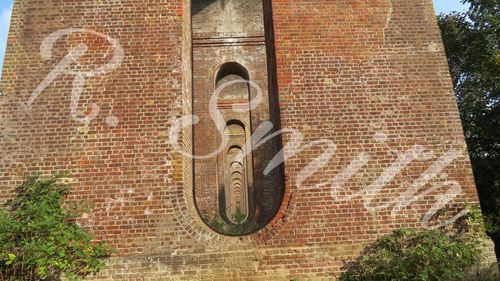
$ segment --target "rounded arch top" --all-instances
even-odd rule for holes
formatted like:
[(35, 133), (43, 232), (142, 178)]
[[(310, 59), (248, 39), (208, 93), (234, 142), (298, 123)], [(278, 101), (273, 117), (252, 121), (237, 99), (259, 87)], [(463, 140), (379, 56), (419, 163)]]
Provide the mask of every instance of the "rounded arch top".
[(223, 64), (219, 67), (215, 76), (215, 83), (216, 85), (225, 77), (229, 75), (235, 75), (240, 77), (245, 80), (250, 80), (250, 76), (248, 70), (244, 66), (239, 63), (235, 62), (228, 62)]

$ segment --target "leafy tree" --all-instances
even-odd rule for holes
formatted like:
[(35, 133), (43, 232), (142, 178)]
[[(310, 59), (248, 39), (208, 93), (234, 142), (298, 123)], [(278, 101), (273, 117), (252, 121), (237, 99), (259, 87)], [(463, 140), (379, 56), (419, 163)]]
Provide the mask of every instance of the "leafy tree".
[(80, 280), (84, 277), (96, 273), (104, 267), (104, 259), (109, 256), (110, 250), (102, 243), (92, 243), (92, 236), (80, 227), (76, 221), (80, 213), (78, 208), (68, 208), (64, 202), (64, 198), (68, 195), (70, 187), (60, 182), (60, 176), (53, 176), (45, 180), (33, 175), (16, 188), (16, 197), (5, 204), (4, 208), (0, 208), (0, 280), (12, 281), (59, 280), (63, 277), (69, 280)]
[(488, 233), (495, 243), (497, 256), (500, 260), (500, 53), (499, 49), (500, 29), (500, 0), (465, 0), (464, 2), (470, 4), (470, 10), (466, 13), (454, 13), (446, 15), (440, 15), (438, 19), (442, 34), (451, 74), (459, 107), (479, 195), (487, 226)]

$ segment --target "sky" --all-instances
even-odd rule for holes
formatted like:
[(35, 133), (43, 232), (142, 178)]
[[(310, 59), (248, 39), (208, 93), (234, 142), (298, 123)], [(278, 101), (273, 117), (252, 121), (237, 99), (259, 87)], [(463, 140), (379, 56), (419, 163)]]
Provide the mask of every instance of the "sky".
[[(4, 55), (5, 53), (6, 43), (9, 25), (12, 8), (12, 4), (13, 0), (0, 0), (0, 66), (3, 66)], [(465, 5), (461, 4), (461, 0), (433, 0), (435, 8), (437, 14), (442, 13), (447, 13), (453, 11), (462, 11), (466, 9)], [(1, 78), (1, 68), (0, 70), (0, 80)]]

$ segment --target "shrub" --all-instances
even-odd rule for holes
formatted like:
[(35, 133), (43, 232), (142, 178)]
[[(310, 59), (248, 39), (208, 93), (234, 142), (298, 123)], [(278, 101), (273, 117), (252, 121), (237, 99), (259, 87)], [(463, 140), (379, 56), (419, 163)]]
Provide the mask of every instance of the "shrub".
[(94, 274), (104, 267), (105, 260), (110, 254), (110, 250), (102, 243), (93, 243), (91, 235), (80, 227), (76, 221), (81, 212), (76, 208), (68, 208), (64, 202), (64, 198), (68, 195), (70, 187), (60, 182), (60, 176), (56, 175), (45, 180), (37, 176), (30, 177), (22, 184), (15, 189), (16, 197), (5, 204), (4, 208), (0, 208), (0, 280), (13, 281), (52, 280), (60, 280), (63, 276), (68, 280), (80, 280), (86, 276)]
[(437, 230), (428, 230), (420, 232), (410, 229), (401, 229), (379, 239), (364, 250), (360, 257), (344, 266), (346, 271), (340, 276), (340, 281), (455, 281), (468, 280), (468, 273), (467, 269), (476, 264), (481, 253), (481, 246), (480, 237), (469, 230), (450, 231), (441, 229)]

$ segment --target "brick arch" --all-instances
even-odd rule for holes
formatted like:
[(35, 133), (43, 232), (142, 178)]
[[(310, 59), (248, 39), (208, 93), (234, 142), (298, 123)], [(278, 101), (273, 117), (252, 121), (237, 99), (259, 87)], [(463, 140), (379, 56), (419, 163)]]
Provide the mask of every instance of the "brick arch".
[(220, 80), (229, 75), (235, 75), (239, 76), (243, 79), (246, 80), (250, 80), (251, 78), (248, 69), (242, 64), (238, 62), (232, 61), (230, 62), (225, 62), (221, 64), (216, 67), (216, 72), (214, 76), (215, 78), (215, 84), (217, 87), (217, 84)]
[[(195, 237), (203, 240), (202, 237), (210, 237), (210, 239), (218, 238), (217, 240), (225, 241), (223, 245), (230, 245), (229, 241), (237, 241), (224, 235), (216, 234), (211, 228), (206, 225), (200, 217), (201, 213), (195, 203), (194, 188), (194, 183), (189, 178), (192, 172), (184, 173), (184, 181), (183, 194), (182, 198), (175, 199), (175, 203), (179, 206), (178, 210), (189, 211), (186, 216), (182, 216), (182, 224), (185, 229), (191, 233), (196, 233)], [(282, 194), (276, 201), (281, 202), (277, 206), (276, 213), (272, 215), (271, 222), (265, 225), (257, 232), (243, 236), (238, 239), (238, 244), (245, 243), (259, 244), (269, 240), (281, 229), (284, 217), (290, 209), (289, 207), (291, 195), (291, 191), (289, 187), (283, 185)], [(237, 75), (244, 79), (259, 79), (259, 72), (253, 69), (250, 61), (241, 61), (237, 58), (228, 57), (226, 62), (220, 62), (210, 68), (215, 69), (209, 76), (214, 86), (220, 81), (220, 78), (228, 74)], [(188, 144), (192, 135), (189, 131), (185, 134)], [(193, 164), (187, 163), (187, 172)], [(185, 0), (186, 6), (184, 7), (189, 7), (190, 1)], [(193, 94), (188, 91), (188, 95), (196, 94), (196, 88)], [(248, 69), (248, 71), (242, 71), (242, 69)], [(270, 4), (269, 0), (264, 3)], [(191, 59), (189, 55), (187, 59)], [(269, 87), (272, 89), (276, 87)]]
[[(246, 219), (252, 211), (253, 202), (248, 201), (254, 197), (248, 195), (250, 191), (248, 187), (249, 183), (249, 177), (252, 171), (248, 171), (247, 158), (243, 155), (244, 151), (243, 148), (245, 143), (238, 144), (233, 144), (225, 151), (225, 166), (223, 167), (219, 166), (219, 168), (224, 168), (225, 180), (224, 190), (225, 194), (225, 202), (221, 202), (225, 207), (226, 216), (231, 223), (236, 223), (235, 218), (236, 213), (240, 212), (246, 215)], [(230, 126), (235, 126), (243, 132), (245, 132), (244, 128), (237, 124), (227, 125), (229, 131)], [(240, 164), (235, 167), (232, 163), (236, 163)], [(246, 142), (246, 139), (241, 140)]]

